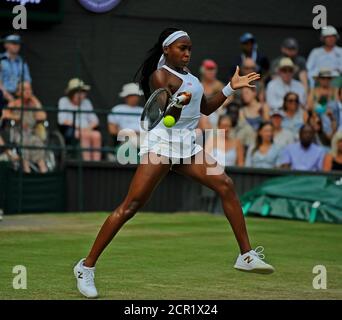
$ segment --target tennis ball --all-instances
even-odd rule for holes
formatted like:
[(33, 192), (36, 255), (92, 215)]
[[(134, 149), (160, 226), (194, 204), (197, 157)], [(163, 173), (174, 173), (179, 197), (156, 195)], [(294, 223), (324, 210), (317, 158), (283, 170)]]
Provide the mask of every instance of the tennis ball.
[(170, 115), (166, 115), (163, 120), (164, 125), (169, 128), (175, 125), (176, 122), (174, 117)]

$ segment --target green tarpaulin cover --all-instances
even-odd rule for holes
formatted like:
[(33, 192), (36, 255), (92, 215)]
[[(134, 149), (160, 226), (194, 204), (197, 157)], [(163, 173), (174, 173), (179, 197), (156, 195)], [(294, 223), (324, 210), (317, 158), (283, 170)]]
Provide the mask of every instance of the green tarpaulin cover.
[(241, 198), (244, 214), (258, 214), (264, 216), (269, 216), (293, 219), (306, 220), (312, 222), (319, 221), (335, 223), (342, 223), (342, 179), (338, 180), (324, 176), (289, 176), (271, 179), (243, 195)]

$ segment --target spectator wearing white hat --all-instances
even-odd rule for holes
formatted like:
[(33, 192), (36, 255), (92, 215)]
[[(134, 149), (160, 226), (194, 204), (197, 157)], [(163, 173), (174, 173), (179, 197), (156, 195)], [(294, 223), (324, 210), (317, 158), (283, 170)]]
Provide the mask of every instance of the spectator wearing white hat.
[(19, 83), (23, 81), (31, 83), (31, 77), (28, 65), (24, 62), (22, 57), (19, 54), (21, 47), (22, 41), (20, 36), (16, 34), (10, 34), (2, 40), (6, 51), (1, 57), (0, 62), (0, 87), (3, 91), (4, 96), (8, 102), (9, 101), (14, 100), (16, 91)]
[(306, 93), (305, 89), (303, 85), (300, 81), (293, 79), (294, 74), (297, 68), (289, 57), (285, 57), (280, 60), (277, 70), (279, 75), (276, 78), (269, 82), (266, 91), (266, 100), (271, 110), (280, 109), (283, 105), (284, 96), (289, 92), (294, 92), (299, 96), (299, 100), (302, 106), (306, 106)]
[(306, 65), (306, 59), (298, 54), (299, 52), (299, 47), (298, 43), (296, 39), (291, 37), (283, 40), (280, 50), (281, 50), (281, 55), (274, 59), (271, 63), (271, 74), (273, 78), (277, 75), (277, 68), (281, 59), (284, 57), (289, 57), (298, 68), (294, 74), (294, 79), (301, 81), (307, 92), (308, 90), (308, 85)]
[(339, 35), (336, 29), (332, 26), (327, 26), (321, 30), (321, 39), (323, 46), (314, 49), (310, 52), (307, 63), (307, 67), (310, 84), (310, 87), (314, 87), (315, 83), (314, 78), (322, 68), (328, 68), (333, 71), (338, 72), (338, 74), (342, 74), (342, 48), (336, 45)]
[[(90, 100), (86, 98), (86, 94), (90, 90), (90, 86), (86, 85), (81, 79), (74, 78), (69, 81), (65, 93), (67, 95), (59, 99), (58, 106), (60, 111), (58, 114), (58, 123), (62, 130), (67, 141), (72, 141), (73, 138), (80, 139), (81, 147), (84, 148), (100, 148), (102, 143), (101, 133), (96, 129), (99, 125), (99, 120), (97, 116), (93, 111), (93, 106)], [(88, 161), (101, 161), (101, 152), (97, 151), (90, 151), (88, 150), (83, 152), (83, 160)], [(78, 111), (88, 111), (86, 112), (76, 112)], [(64, 110), (71, 110), (69, 112)]]
[[(109, 134), (113, 137), (114, 141), (114, 145), (118, 145), (117, 137), (120, 130), (126, 130), (127, 133), (132, 133), (133, 130), (137, 138), (139, 136), (140, 128), (140, 120), (143, 109), (139, 104), (140, 98), (143, 94), (143, 92), (136, 83), (129, 83), (124, 85), (121, 92), (118, 96), (124, 99), (124, 103), (117, 105), (112, 108), (112, 113), (108, 115), (107, 121)], [(137, 142), (135, 140), (135, 145)]]

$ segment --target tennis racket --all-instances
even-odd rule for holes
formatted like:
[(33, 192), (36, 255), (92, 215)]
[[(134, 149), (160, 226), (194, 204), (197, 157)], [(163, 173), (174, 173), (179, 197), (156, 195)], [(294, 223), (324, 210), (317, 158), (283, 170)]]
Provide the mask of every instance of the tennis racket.
[(164, 88), (160, 88), (155, 91), (151, 95), (145, 105), (141, 117), (141, 126), (145, 131), (149, 131), (156, 127), (163, 118), (169, 109), (176, 105), (180, 104), (188, 98), (186, 95), (181, 95), (175, 98), (173, 98), (171, 93), (168, 89)]

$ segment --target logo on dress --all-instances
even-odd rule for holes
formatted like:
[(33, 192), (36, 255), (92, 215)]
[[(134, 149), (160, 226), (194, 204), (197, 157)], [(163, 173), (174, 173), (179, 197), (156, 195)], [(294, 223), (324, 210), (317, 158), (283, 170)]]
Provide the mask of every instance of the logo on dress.
[(190, 82), (188, 82), (187, 85), (192, 86), (192, 83)]

